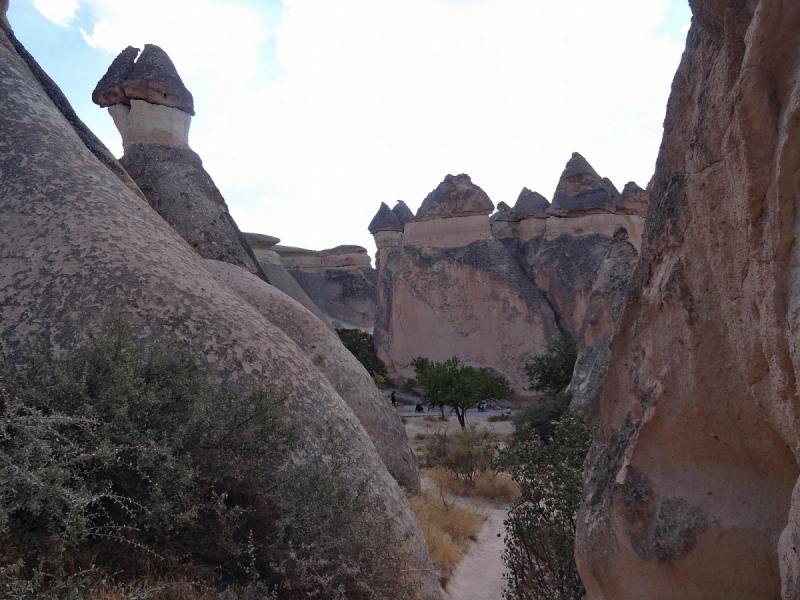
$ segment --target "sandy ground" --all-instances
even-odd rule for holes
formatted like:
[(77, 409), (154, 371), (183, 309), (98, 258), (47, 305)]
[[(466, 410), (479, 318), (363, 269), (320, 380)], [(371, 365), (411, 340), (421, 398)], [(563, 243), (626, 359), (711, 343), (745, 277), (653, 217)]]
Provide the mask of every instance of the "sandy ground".
[[(457, 496), (444, 492), (445, 500), (470, 507), (486, 517), (484, 524), (475, 541), (471, 543), (468, 553), (455, 568), (449, 579), (446, 589), (440, 589), (443, 600), (500, 600), (505, 583), (504, 574), (505, 568), (502, 558), (504, 547), (504, 537), (505, 531), (503, 523), (509, 508), (510, 504), (493, 504), (478, 498), (468, 498)], [(424, 478), (421, 481), (423, 489), (437, 495), (442, 493), (438, 485), (432, 479)]]
[(504, 546), (504, 530), (503, 521), (507, 513), (508, 507), (499, 508), (484, 508), (482, 512), (488, 516), (475, 542), (471, 544), (469, 552), (453, 571), (446, 590), (441, 593), (444, 600), (500, 600), (505, 583), (503, 575), (505, 568), (502, 558)]
[[(442, 600), (501, 600), (505, 581), (504, 577), (505, 567), (502, 559), (505, 532), (503, 524), (510, 504), (494, 504), (482, 499), (460, 497), (445, 493), (447, 500), (470, 506), (487, 517), (483, 527), (464, 558), (456, 567), (450, 577), (446, 590), (442, 590)], [(418, 452), (431, 432), (445, 427), (448, 433), (455, 433), (460, 427), (456, 415), (450, 415), (446, 421), (440, 421), (439, 412), (414, 413), (414, 408), (417, 398), (400, 390), (396, 390), (398, 412), (404, 417), (408, 437), (413, 449)], [(476, 422), (502, 436), (513, 433), (513, 424), (509, 421), (488, 422), (488, 418), (493, 415), (504, 415), (506, 406), (481, 412), (470, 410), (467, 414), (467, 423)], [(437, 495), (441, 493), (438, 485), (430, 479), (422, 478), (422, 487)], [(387, 400), (390, 392), (386, 391)]]

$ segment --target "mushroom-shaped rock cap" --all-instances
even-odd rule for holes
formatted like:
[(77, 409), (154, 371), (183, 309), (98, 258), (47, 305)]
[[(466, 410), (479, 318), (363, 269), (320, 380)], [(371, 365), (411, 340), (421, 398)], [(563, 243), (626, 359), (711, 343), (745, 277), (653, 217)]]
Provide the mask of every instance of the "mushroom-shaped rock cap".
[(93, 101), (101, 106), (110, 106), (116, 104), (129, 104), (131, 99), (143, 100), (150, 103), (179, 109), (194, 116), (193, 97), (184, 85), (174, 65), (166, 52), (156, 45), (147, 44), (136, 61), (138, 49), (131, 47), (126, 48), (114, 61), (107, 72), (97, 85), (92, 95)]
[(586, 210), (600, 208), (612, 209), (617, 203), (620, 195), (610, 180), (601, 178), (584, 157), (577, 153), (573, 153), (562, 174), (557, 187), (550, 210), (554, 212), (562, 212)]
[(414, 218), (414, 214), (409, 208), (403, 200), (398, 200), (392, 211), (396, 215), (398, 219), (403, 225), (410, 220)]
[(129, 99), (121, 87), (129, 78), (134, 69), (135, 60), (141, 50), (128, 45), (114, 60), (103, 77), (99, 81), (92, 94), (92, 101), (102, 107), (106, 107), (118, 104), (129, 104)]
[(498, 203), (497, 207), (496, 207), (498, 211), (503, 212), (510, 212), (513, 210), (512, 209), (508, 204), (503, 201), (502, 201)]
[(252, 233), (245, 232), (243, 235), (250, 246), (254, 248), (263, 248), (268, 249), (281, 242), (280, 238), (264, 234)]
[(550, 207), (550, 202), (542, 195), (527, 188), (523, 188), (519, 195), (513, 210), (513, 214), (520, 219), (532, 216), (544, 216)]
[(449, 175), (425, 198), (417, 213), (415, 220), (420, 221), (442, 218), (462, 216), (487, 215), (493, 212), (494, 206), (486, 193), (479, 187), (471, 182), (470, 176), (462, 174), (457, 176)]
[(382, 202), (378, 211), (368, 227), (371, 234), (374, 234), (380, 231), (394, 231), (403, 232), (403, 225), (393, 211), (388, 206), (386, 203)]

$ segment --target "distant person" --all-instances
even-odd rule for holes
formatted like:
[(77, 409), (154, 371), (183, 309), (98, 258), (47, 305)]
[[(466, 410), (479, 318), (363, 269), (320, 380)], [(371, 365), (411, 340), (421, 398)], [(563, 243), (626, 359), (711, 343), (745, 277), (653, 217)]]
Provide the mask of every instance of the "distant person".
[(506, 416), (510, 417), (512, 416), (512, 412), (510, 407), (508, 407), (506, 411)]
[(486, 407), (486, 406), (485, 402), (481, 401), (478, 406), (478, 411), (480, 412), (484, 412)]
[(392, 391), (391, 394), (391, 403), (393, 407), (396, 407), (397, 406), (396, 401), (396, 395), (395, 391)]
[(415, 407), (415, 412), (419, 413), (424, 411), (422, 404), (418, 402)]

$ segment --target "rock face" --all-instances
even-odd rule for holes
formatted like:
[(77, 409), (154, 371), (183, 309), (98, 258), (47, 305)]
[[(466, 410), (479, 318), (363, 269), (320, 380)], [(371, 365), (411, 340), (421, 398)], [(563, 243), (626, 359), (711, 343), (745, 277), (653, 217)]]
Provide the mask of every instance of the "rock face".
[(230, 214), (224, 199), (208, 173), (204, 170), (200, 157), (189, 148), (175, 148), (152, 143), (143, 143), (129, 146), (119, 161), (144, 193), (152, 207), (204, 258), (231, 263), (244, 268), (265, 280), (266, 276)]
[(800, 595), (800, 488), (797, 373), (800, 368), (800, 292), (797, 206), (800, 194), (800, 3), (771, 0), (732, 2), (693, 0), (694, 19), (669, 103), (640, 256), (611, 346), (611, 357), (603, 389), (596, 441), (586, 461), (585, 488), (576, 541), (576, 558), (590, 600), (797, 599)]
[[(385, 229), (374, 225), (388, 222), (384, 204), (370, 226), (377, 244), (379, 308), (374, 333), (379, 356), (386, 364), (389, 378), (397, 384), (415, 375), (409, 363), (418, 355), (440, 361), (456, 355), (469, 364), (494, 368), (505, 375), (518, 393), (525, 393), (528, 383), (523, 366), (564, 330), (578, 336), (612, 240), (613, 230), (624, 224), (641, 230), (642, 210), (619, 214), (615, 206), (572, 211), (566, 216), (549, 213), (550, 203), (540, 195), (524, 188), (513, 209), (503, 202), (491, 217), (484, 211), (493, 204), (466, 175), (447, 177), (426, 199), (415, 218)], [(599, 290), (595, 321), (585, 343), (592, 346), (600, 329), (612, 326), (603, 318)], [(587, 185), (605, 184), (583, 158), (573, 158), (566, 177), (574, 177), (570, 170), (589, 171), (594, 175)], [(581, 192), (559, 186), (576, 195)]]
[(114, 314), (124, 309), (140, 338), (172, 345), (197, 355), (226, 385), (248, 387), (268, 383), (286, 394), (294, 424), (302, 434), (304, 443), (295, 460), (302, 461), (325, 439), (321, 433), (331, 428), (362, 459), (350, 476), (368, 476), (372, 492), (380, 494), (398, 527), (409, 534), (408, 545), (417, 562), (410, 574), (421, 577), (424, 598), (440, 598), (420, 528), (400, 488), (388, 473), (367, 433), (329, 381), (290, 337), (221, 283), (204, 262), (166, 222), (93, 154), (15, 49), (4, 30), (0, 35), (0, 93), (4, 104), (0, 116), (0, 133), (5, 149), (0, 155), (3, 185), (0, 189), (0, 253), (4, 258), (0, 265), (0, 349), (12, 358), (34, 335), (52, 344), (57, 354), (75, 346), (91, 327), (97, 329)]
[(400, 199), (392, 209), (392, 211), (397, 217), (401, 224), (405, 225), (404, 224), (410, 220), (414, 218), (414, 214), (406, 204), (406, 203)]
[(328, 380), (359, 419), (372, 440), (386, 467), (398, 481), (403, 481), (412, 492), (419, 491), (419, 472), (416, 458), (407, 440), (405, 429), (396, 412), (385, 400), (374, 384), (371, 377), (358, 361), (341, 343), (337, 334), (316, 317), (285, 294), (240, 268), (227, 263), (208, 261), (209, 267), (226, 286), (253, 307), (271, 323), (289, 336), (305, 353), (311, 361)]
[(333, 330), (327, 318), (303, 289), (282, 264), (280, 257), (272, 248), (279, 243), (280, 239), (269, 235), (250, 233), (243, 233), (244, 238), (251, 248), (259, 264), (265, 273), (270, 284), (300, 304), (313, 314), (329, 328)]
[(374, 325), (377, 307), (377, 271), (372, 268), (369, 256), (364, 247), (349, 245), (321, 251), (317, 251), (281, 246), (274, 246), (283, 266), (313, 302), (329, 322), (338, 324), (345, 328), (352, 328), (371, 331)]
[(92, 97), (98, 105), (107, 106), (123, 138), (124, 155), (120, 163), (142, 191), (153, 208), (204, 258), (228, 262), (244, 268), (266, 281), (266, 275), (229, 212), (226, 202), (202, 164), (201, 158), (188, 147), (188, 133), (193, 107), (191, 94), (186, 89), (167, 54), (157, 46), (148, 45), (135, 62), (139, 49), (129, 47), (121, 52), (97, 86)]
[(628, 240), (627, 231), (621, 226), (615, 233), (593, 286), (576, 340), (579, 352), (570, 386), (572, 397), (570, 409), (583, 415), (588, 422), (595, 422), (599, 406), (599, 394), (604, 380), (610, 357), (610, 346), (613, 335), (613, 328), (618, 321), (625, 300), (628, 283), (638, 258), (638, 251)]

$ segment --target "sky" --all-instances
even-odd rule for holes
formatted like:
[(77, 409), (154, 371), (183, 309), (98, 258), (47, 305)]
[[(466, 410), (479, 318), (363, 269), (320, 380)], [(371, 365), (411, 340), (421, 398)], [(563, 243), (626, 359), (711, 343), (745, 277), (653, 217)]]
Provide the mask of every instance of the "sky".
[(278, 236), (285, 245), (319, 249), (354, 243), (375, 251), (367, 226), (381, 204), (404, 200), (413, 211), (447, 174), (467, 173), (494, 201), (513, 205), (523, 186), (552, 198), (559, 176), (572, 152), (580, 152), (602, 176), (610, 178), (620, 190), (628, 180), (645, 187), (653, 173), (670, 86), (682, 53), (692, 13), (684, 0), (11, 0), (8, 16), (18, 38), (64, 92), (81, 118), (118, 157), (122, 154), (121, 139), (108, 113), (91, 102), (91, 92), (116, 55), (128, 45), (158, 44), (168, 52), (196, 103), (189, 141), (220, 190), (241, 230)]

